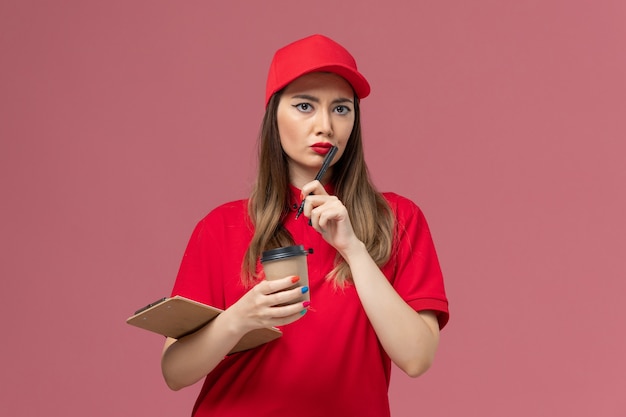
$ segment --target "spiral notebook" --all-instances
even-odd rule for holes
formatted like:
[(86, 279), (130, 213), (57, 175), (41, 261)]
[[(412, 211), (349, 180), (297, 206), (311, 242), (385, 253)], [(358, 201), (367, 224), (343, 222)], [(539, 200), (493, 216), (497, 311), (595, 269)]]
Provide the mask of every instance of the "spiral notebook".
[[(177, 339), (196, 331), (221, 314), (223, 310), (180, 296), (168, 297), (150, 304), (139, 310), (125, 321), (129, 324), (165, 336)], [(264, 328), (254, 330), (246, 334), (231, 351), (230, 354), (254, 348), (283, 336), (282, 332), (276, 328)]]

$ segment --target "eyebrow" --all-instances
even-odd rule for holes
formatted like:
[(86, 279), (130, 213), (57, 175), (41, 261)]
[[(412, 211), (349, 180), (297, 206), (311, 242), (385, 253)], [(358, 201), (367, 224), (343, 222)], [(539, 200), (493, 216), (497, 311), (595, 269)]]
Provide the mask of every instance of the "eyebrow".
[[(318, 103), (321, 101), (317, 98), (317, 97), (305, 94), (299, 94), (291, 96), (291, 99), (303, 99)], [(332, 101), (333, 104), (338, 103), (350, 103), (354, 102), (351, 99), (347, 98), (338, 98)]]

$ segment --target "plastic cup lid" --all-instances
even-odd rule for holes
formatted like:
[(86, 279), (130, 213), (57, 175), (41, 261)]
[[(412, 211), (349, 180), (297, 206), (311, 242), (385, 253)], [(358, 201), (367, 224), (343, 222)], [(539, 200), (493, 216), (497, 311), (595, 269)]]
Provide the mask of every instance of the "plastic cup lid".
[(309, 252), (305, 250), (303, 245), (295, 245), (293, 246), (283, 247), (270, 250), (263, 252), (261, 258), (261, 263), (278, 260), (296, 256), (306, 256)]

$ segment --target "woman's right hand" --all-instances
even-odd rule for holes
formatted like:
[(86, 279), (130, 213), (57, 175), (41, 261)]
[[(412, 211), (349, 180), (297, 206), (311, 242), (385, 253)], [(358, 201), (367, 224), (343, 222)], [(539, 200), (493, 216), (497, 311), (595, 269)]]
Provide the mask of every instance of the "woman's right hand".
[(287, 325), (299, 319), (305, 314), (310, 303), (306, 301), (299, 301), (303, 293), (308, 292), (308, 287), (299, 287), (288, 289), (299, 281), (299, 276), (287, 276), (287, 277), (275, 280), (262, 280), (252, 288), (235, 303), (225, 310), (221, 315), (222, 320), (228, 319), (231, 324), (236, 327), (237, 331), (243, 334), (255, 329)]
[(212, 371), (242, 337), (251, 330), (285, 325), (300, 319), (307, 312), (308, 302), (296, 301), (303, 295), (303, 286), (287, 290), (299, 281), (298, 277), (289, 276), (284, 278), (270, 281), (264, 280), (258, 283), (236, 302), (201, 329), (178, 340), (168, 338), (165, 344), (162, 359), (162, 371), (166, 382), (171, 389), (176, 390), (195, 383)]

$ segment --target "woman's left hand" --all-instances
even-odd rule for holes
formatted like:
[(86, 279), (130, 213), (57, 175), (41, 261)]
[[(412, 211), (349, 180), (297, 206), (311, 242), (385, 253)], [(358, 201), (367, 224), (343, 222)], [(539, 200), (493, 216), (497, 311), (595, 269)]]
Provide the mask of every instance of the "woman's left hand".
[[(402, 299), (373, 260), (364, 245), (354, 233), (346, 207), (336, 196), (329, 195), (317, 180), (305, 185), (301, 190), (306, 197), (303, 214), (311, 220), (311, 224), (323, 237), (328, 243), (334, 247), (349, 265), (356, 291), (367, 315), (383, 347), (394, 363), (410, 376), (415, 377), (429, 369), (437, 349), (439, 338), (439, 328), (436, 316), (433, 312), (426, 311), (418, 313)], [(381, 310), (380, 306), (385, 304), (386, 308)]]
[(310, 223), (323, 237), (332, 246), (342, 255), (360, 242), (353, 230), (347, 210), (341, 201), (335, 196), (328, 194), (319, 181), (313, 181), (303, 186), (302, 191), (303, 196), (306, 196), (303, 214), (310, 219)]

